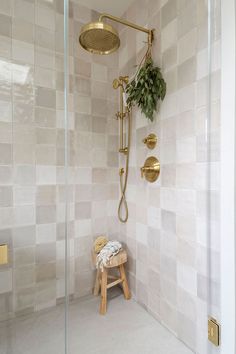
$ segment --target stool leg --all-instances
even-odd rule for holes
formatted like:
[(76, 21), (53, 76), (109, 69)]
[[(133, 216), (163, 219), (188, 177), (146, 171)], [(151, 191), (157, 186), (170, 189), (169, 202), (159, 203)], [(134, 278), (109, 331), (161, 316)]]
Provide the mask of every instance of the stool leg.
[(100, 314), (104, 315), (106, 313), (107, 305), (107, 280), (108, 272), (107, 268), (104, 267), (101, 277), (101, 297), (100, 310)]
[(100, 287), (100, 272), (101, 274), (99, 267), (97, 270), (95, 283), (94, 290), (94, 296), (98, 296), (99, 295)]
[(119, 267), (120, 275), (121, 275), (122, 283), (121, 282), (123, 290), (125, 299), (128, 300), (131, 298), (131, 294), (129, 288), (126, 276), (125, 269), (123, 264), (122, 263)]

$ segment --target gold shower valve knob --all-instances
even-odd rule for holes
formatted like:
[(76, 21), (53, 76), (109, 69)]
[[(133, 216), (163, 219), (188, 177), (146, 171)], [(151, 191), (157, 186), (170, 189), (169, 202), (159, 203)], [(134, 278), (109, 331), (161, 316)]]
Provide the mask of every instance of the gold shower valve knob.
[(157, 136), (154, 134), (153, 133), (149, 134), (146, 138), (143, 139), (143, 143), (150, 149), (154, 149), (156, 145), (157, 141)]
[(153, 182), (154, 182), (158, 179), (160, 172), (160, 165), (159, 161), (156, 157), (152, 156), (148, 158), (147, 158), (143, 167), (141, 167), (141, 175), (142, 179), (144, 176), (146, 180), (152, 183)]

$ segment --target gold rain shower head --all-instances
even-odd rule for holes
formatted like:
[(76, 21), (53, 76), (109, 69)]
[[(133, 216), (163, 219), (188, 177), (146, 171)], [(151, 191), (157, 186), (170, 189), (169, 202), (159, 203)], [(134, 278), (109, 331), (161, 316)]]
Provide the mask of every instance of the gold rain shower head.
[(94, 54), (98, 54), (103, 55), (110, 54), (118, 49), (120, 45), (120, 41), (119, 36), (116, 30), (110, 25), (99, 21), (100, 22), (95, 22), (87, 24), (82, 27), (80, 36), (79, 41), (82, 47), (86, 50)]
[(154, 37), (153, 30), (149, 30), (143, 27), (139, 26), (127, 21), (108, 14), (102, 14), (97, 22), (88, 23), (82, 27), (81, 32), (79, 38), (80, 45), (86, 50), (94, 54), (98, 54), (103, 55), (110, 54), (118, 49), (120, 45), (120, 39), (117, 31), (112, 26), (108, 24), (103, 22), (103, 19), (106, 18), (130, 27), (148, 34), (148, 42), (151, 46)]

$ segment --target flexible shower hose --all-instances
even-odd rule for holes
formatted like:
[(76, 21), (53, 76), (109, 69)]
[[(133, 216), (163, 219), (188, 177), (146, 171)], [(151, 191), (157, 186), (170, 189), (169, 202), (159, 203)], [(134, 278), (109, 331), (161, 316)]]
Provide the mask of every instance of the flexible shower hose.
[[(123, 168), (120, 169), (120, 182), (121, 198), (119, 203), (118, 212), (118, 217), (120, 221), (124, 223), (127, 222), (129, 213), (128, 212), (128, 206), (125, 193), (126, 193), (127, 183), (128, 179), (129, 161), (130, 146), (131, 138), (131, 113), (132, 112), (128, 111), (128, 142), (126, 158), (126, 161), (125, 172)], [(122, 205), (124, 208), (124, 216), (122, 216)], [(123, 180), (123, 175), (125, 174), (124, 179), (124, 183)]]

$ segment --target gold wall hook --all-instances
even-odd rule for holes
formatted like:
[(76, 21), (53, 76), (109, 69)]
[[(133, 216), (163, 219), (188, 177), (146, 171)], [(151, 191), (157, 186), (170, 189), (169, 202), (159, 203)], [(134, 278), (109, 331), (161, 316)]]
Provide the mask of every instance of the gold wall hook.
[(143, 143), (147, 145), (146, 146), (150, 149), (154, 149), (156, 145), (157, 141), (157, 136), (154, 134), (153, 133), (149, 134), (146, 138), (143, 139)]
[(156, 157), (152, 156), (148, 158), (147, 158), (143, 167), (141, 167), (141, 175), (142, 179), (144, 176), (146, 180), (152, 183), (153, 182), (154, 182), (158, 179), (160, 172), (160, 165), (159, 161)]

